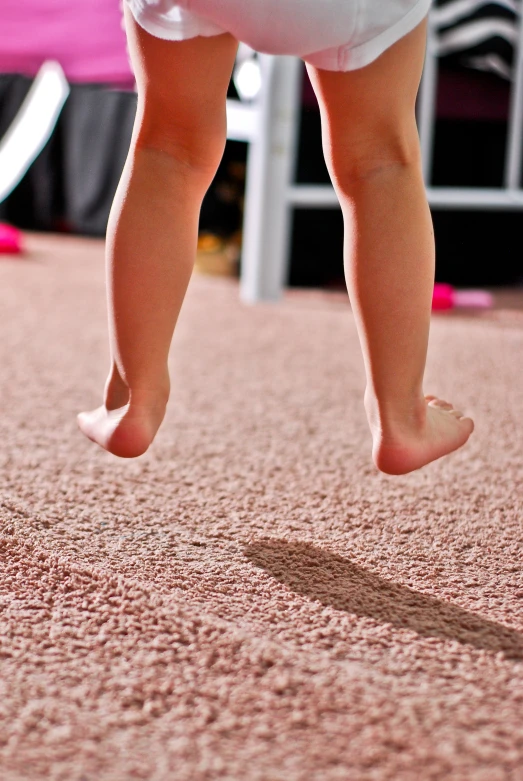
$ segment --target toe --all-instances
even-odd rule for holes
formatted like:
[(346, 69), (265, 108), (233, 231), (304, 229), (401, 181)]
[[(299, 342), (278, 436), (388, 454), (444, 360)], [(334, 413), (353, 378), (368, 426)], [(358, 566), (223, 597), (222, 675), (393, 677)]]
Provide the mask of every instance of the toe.
[(474, 429), (474, 423), (472, 419), (468, 417), (466, 417), (464, 413), (458, 410), (451, 410), (448, 414), (456, 419), (458, 423), (461, 430), (466, 432), (469, 437)]
[(77, 422), (80, 428), (83, 429), (87, 426), (91, 417), (91, 413), (85, 411), (78, 414), (77, 415)]
[(459, 422), (469, 430), (469, 436), (474, 430), (475, 426), (474, 422), (471, 418), (467, 417), (462, 417)]
[(436, 397), (428, 403), (430, 404), (428, 405), (432, 406), (440, 408), (440, 409), (449, 410), (449, 411), (453, 409), (453, 405), (446, 401)]

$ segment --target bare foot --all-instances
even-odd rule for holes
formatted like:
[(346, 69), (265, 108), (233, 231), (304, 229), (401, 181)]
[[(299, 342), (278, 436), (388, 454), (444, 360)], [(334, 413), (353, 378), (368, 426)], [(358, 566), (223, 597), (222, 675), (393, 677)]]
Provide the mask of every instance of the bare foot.
[(376, 405), (366, 401), (366, 405), (373, 439), (373, 460), (379, 470), (388, 474), (395, 475), (405, 474), (415, 470), (457, 449), (466, 443), (474, 429), (474, 424), (471, 418), (465, 417), (461, 411), (454, 409), (453, 405), (434, 396), (425, 396), (425, 401), (411, 418), (399, 420), (398, 417), (377, 423)]
[(131, 391), (127, 388), (122, 388), (121, 382), (112, 383), (109, 379), (106, 391), (106, 403), (93, 411), (80, 413), (77, 417), (79, 428), (88, 438), (113, 454), (123, 458), (133, 458), (145, 453), (157, 433), (165, 414), (168, 393), (144, 391)]

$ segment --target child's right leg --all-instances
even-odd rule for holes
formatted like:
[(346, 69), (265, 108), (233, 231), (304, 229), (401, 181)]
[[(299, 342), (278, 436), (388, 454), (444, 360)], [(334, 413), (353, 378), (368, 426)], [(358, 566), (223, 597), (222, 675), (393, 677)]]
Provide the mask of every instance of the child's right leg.
[(104, 448), (121, 457), (137, 457), (147, 449), (164, 417), (169, 390), (167, 360), (173, 332), (191, 274), (196, 253), (199, 214), (203, 197), (213, 178), (222, 156), (226, 140), (226, 96), (238, 44), (232, 36), (197, 37), (183, 42), (170, 42), (153, 37), (139, 27), (126, 7), (125, 12), (129, 46), (138, 86), (138, 110), (130, 151), (111, 212), (107, 235), (107, 276), (111, 367), (105, 390), (104, 405), (78, 416), (79, 425), (84, 434)]
[(373, 457), (378, 468), (390, 474), (402, 474), (418, 468), (458, 448), (466, 442), (473, 429), (473, 422), (450, 405), (433, 397), (424, 397), (422, 386), (427, 349), (434, 275), (434, 247), (433, 228), (421, 171), (419, 142), (414, 109), (423, 66), (426, 37), (425, 21), (367, 67), (343, 73), (316, 69), (309, 65), (308, 70), (320, 104), (325, 158), (342, 207), (345, 227), (345, 269), (348, 288), (362, 346), (367, 377), (365, 404), (373, 439)]

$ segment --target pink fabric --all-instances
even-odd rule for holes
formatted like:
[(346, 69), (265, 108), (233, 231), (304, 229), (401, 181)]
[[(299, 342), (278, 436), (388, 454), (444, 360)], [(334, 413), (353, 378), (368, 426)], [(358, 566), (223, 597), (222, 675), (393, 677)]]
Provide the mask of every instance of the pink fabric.
[(132, 86), (134, 82), (127, 56), (125, 38), (121, 23), (121, 12), (118, 0), (90, 0), (84, 3), (67, 0), (0, 0), (0, 73), (16, 72), (31, 75), (35, 74), (45, 59), (57, 59), (71, 82), (99, 82), (120, 86)]

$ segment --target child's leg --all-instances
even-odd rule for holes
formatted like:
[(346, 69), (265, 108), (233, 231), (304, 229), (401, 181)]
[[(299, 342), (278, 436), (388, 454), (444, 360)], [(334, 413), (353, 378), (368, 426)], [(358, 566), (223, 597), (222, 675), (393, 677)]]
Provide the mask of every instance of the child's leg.
[(88, 437), (115, 454), (124, 457), (138, 456), (148, 448), (163, 418), (169, 391), (167, 360), (173, 332), (191, 274), (196, 250), (199, 215), (202, 199), (212, 180), (222, 156), (226, 139), (226, 96), (238, 43), (230, 34), (172, 43), (155, 38), (141, 29), (126, 9), (126, 27), (138, 88), (138, 110), (130, 151), (112, 208), (107, 235), (107, 275), (110, 342), (112, 363), (105, 391), (105, 404), (92, 412), (79, 415), (79, 426)]
[(434, 276), (434, 247), (433, 228), (421, 171), (419, 141), (414, 110), (424, 59), (426, 32), (426, 21), (364, 69), (343, 73), (307, 68), (320, 104), (325, 158), (342, 207), (345, 229), (345, 266), (346, 278), (362, 346), (367, 377), (365, 405), (373, 438), (373, 454), (376, 465), (383, 471), (393, 474), (409, 472), (464, 445), (473, 429), (473, 423), (450, 405), (432, 397), (424, 397), (422, 387), (427, 348)]

